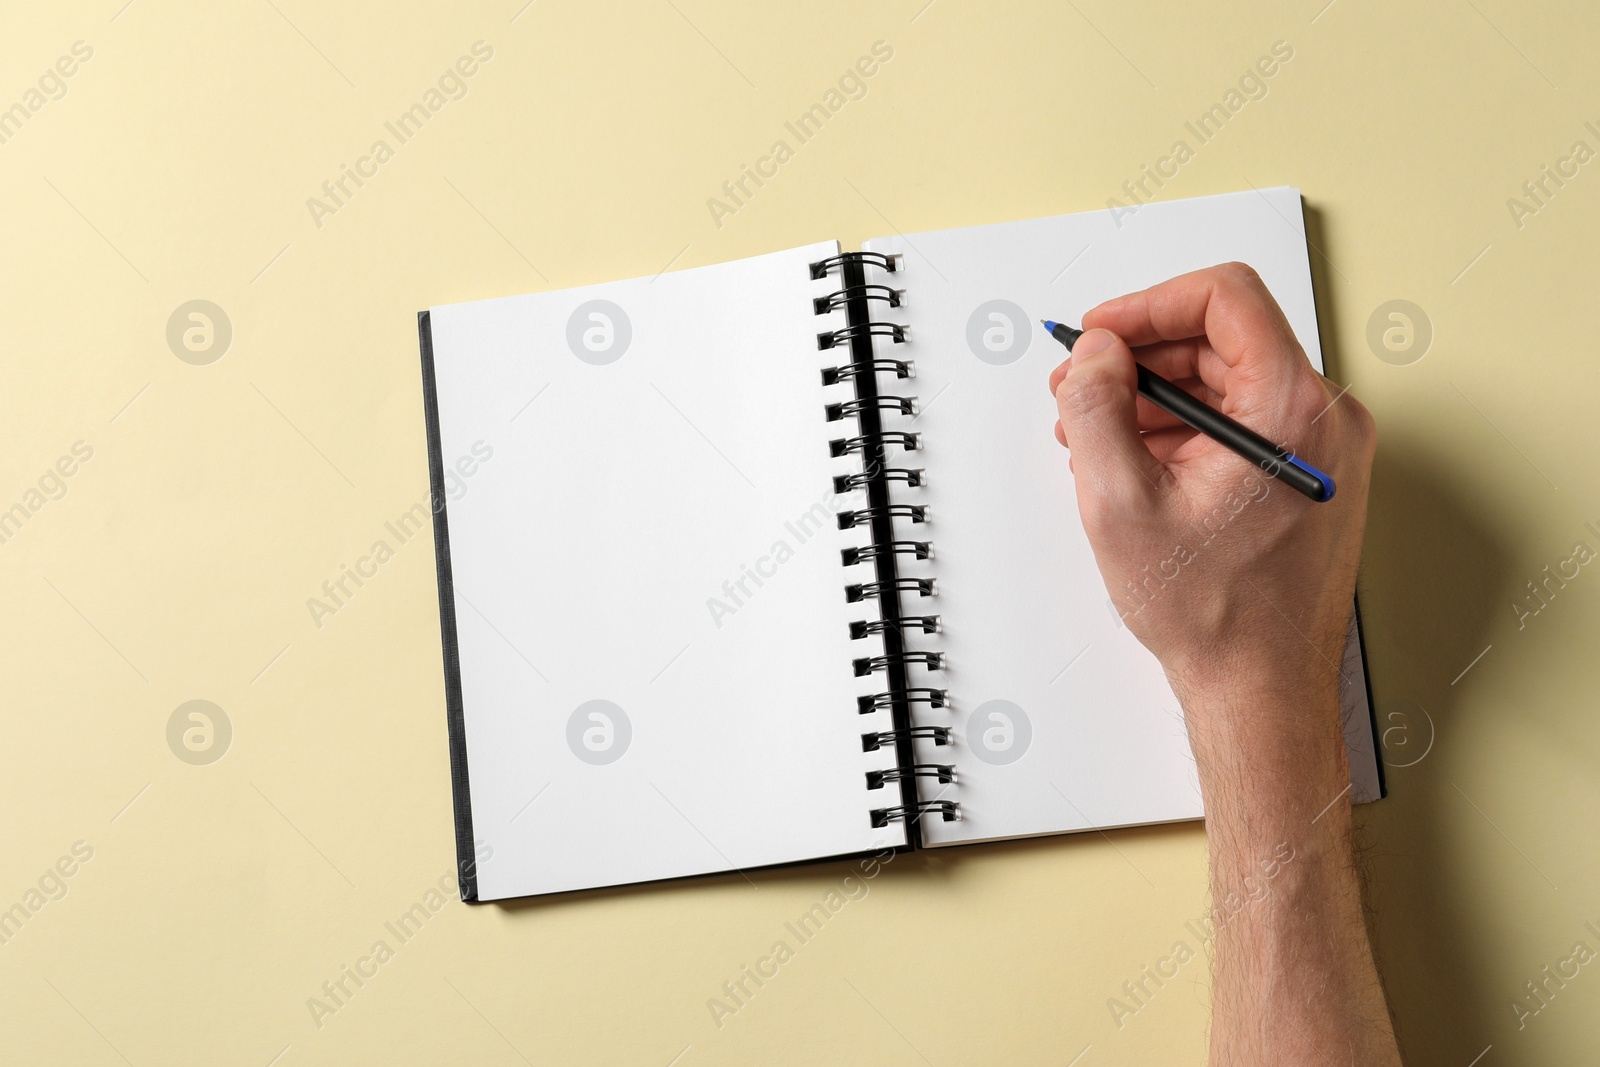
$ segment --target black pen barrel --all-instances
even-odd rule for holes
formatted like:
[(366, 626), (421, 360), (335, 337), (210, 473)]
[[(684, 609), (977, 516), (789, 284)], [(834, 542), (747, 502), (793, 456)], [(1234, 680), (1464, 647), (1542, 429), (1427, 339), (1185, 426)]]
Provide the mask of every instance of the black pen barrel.
[(1314, 500), (1320, 500), (1325, 492), (1322, 483), (1310, 473), (1286, 461), (1288, 453), (1263, 437), (1193, 397), (1175, 385), (1139, 364), (1138, 370), (1138, 392), (1148, 400), (1177, 417), (1192, 428), (1216, 440), (1272, 475)]
[[(1210, 437), (1314, 501), (1320, 501), (1332, 497), (1332, 482), (1325, 483), (1309, 470), (1299, 465), (1302, 461), (1290, 461), (1288, 452), (1213, 408), (1194, 398), (1172, 383), (1140, 364), (1137, 368), (1139, 394), (1199, 432)], [(1084, 331), (1059, 323), (1047, 323), (1053, 337), (1070, 351)]]

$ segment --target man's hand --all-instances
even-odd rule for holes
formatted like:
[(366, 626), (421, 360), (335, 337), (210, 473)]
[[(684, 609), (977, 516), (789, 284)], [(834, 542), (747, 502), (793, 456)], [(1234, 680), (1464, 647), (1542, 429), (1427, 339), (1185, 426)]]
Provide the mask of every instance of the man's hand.
[[(1085, 334), (1049, 381), (1059, 405), (1058, 437), (1071, 449), (1080, 514), (1114, 602), (1127, 625), (1167, 666), (1176, 685), (1203, 684), (1231, 674), (1243, 658), (1282, 675), (1284, 684), (1334, 685), (1351, 611), (1375, 438), (1372, 420), (1363, 407), (1313, 370), (1277, 305), (1250, 267), (1231, 264), (1179, 277), (1151, 289), (1104, 303), (1084, 316)], [(1339, 489), (1332, 501), (1314, 504), (1241, 457), (1136, 395), (1135, 360), (1129, 346), (1137, 347), (1139, 361), (1205, 402), (1329, 472)]]
[[(1083, 317), (1086, 332), (1049, 381), (1058, 404), (1057, 437), (1070, 448), (1079, 512), (1113, 601), (1127, 626), (1160, 659), (1183, 706), (1206, 808), (1217, 928), (1212, 1053), (1213, 1064), (1400, 1063), (1366, 934), (1350, 839), (1349, 782), (1339, 711), (1339, 674), (1353, 599), (1376, 432), (1366, 409), (1312, 369), (1281, 311), (1252, 269), (1227, 263), (1101, 304)], [(1339, 489), (1332, 501), (1313, 503), (1228, 449), (1136, 396), (1136, 361), (1329, 473)]]

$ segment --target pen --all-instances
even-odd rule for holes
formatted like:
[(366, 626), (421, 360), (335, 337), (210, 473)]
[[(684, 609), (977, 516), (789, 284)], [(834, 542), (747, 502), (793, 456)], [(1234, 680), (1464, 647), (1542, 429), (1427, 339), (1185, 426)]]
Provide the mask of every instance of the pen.
[[(1229, 417), (1194, 398), (1172, 383), (1140, 364), (1137, 368), (1139, 394), (1199, 432), (1215, 440), (1314, 501), (1325, 502), (1333, 498), (1336, 488), (1332, 479), (1326, 474)], [(1048, 320), (1040, 320), (1053, 337), (1070, 350), (1084, 331)]]

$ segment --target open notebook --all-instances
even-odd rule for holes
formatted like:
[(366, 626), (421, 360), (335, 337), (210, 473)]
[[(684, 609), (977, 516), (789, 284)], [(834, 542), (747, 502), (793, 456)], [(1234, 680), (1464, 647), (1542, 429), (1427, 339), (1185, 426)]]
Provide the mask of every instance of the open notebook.
[[(1155, 660), (1119, 622), (1077, 518), (1067, 452), (1055, 442), (1047, 374), (1065, 355), (1035, 320), (1076, 316), (1106, 298), (1234, 258), (1257, 268), (1318, 368), (1321, 358), (1299, 193), (1285, 188), (1147, 205), (1117, 221), (1107, 211), (871, 240), (856, 254), (832, 242), (649, 278), (433, 308), (419, 315), (462, 898), (488, 900), (755, 868), (895, 848), (935, 846), (1199, 818), (1203, 811), (1179, 707)], [(1346, 734), (1355, 800), (1382, 795), (1360, 640), (1353, 624), (1345, 667)]]

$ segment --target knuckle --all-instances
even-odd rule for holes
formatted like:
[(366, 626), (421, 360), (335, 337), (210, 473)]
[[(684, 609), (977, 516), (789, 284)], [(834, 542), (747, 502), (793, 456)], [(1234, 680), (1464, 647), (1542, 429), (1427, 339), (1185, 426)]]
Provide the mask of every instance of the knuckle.
[(1346, 397), (1350, 400), (1349, 419), (1355, 436), (1363, 448), (1370, 453), (1375, 447), (1377, 439), (1377, 424), (1369, 409), (1352, 397)]
[(1218, 269), (1223, 280), (1231, 285), (1242, 288), (1264, 288), (1263, 283), (1257, 271), (1249, 265), (1239, 261), (1232, 261), (1221, 265)]
[(1098, 412), (1131, 400), (1134, 391), (1131, 381), (1131, 370), (1097, 358), (1089, 357), (1075, 365), (1072, 372), (1064, 381), (1058, 390), (1058, 396), (1063, 400), (1068, 411), (1077, 416), (1092, 417)]
[(1097, 539), (1103, 539), (1114, 536), (1114, 532), (1122, 527), (1121, 518), (1126, 512), (1125, 504), (1114, 489), (1101, 484), (1095, 487), (1095, 491), (1087, 494), (1080, 494), (1079, 508), (1081, 521), (1086, 531)]
[(1066, 380), (1057, 394), (1062, 397), (1068, 411), (1078, 416), (1086, 416), (1103, 406), (1112, 397), (1114, 386), (1107, 376), (1084, 366)]
[(1079, 494), (1080, 516), (1085, 528), (1109, 540), (1117, 538), (1126, 532), (1130, 518), (1142, 510), (1147, 498), (1145, 488), (1136, 474), (1123, 468), (1120, 464), (1102, 462), (1098, 469), (1087, 473), (1090, 480), (1088, 492)]
[(1289, 410), (1301, 412), (1307, 418), (1315, 417), (1331, 407), (1343, 408), (1347, 402), (1355, 399), (1347, 392), (1339, 396), (1339, 387), (1313, 370), (1310, 363), (1306, 360), (1303, 373), (1296, 373), (1290, 378), (1291, 384), (1288, 396)]

